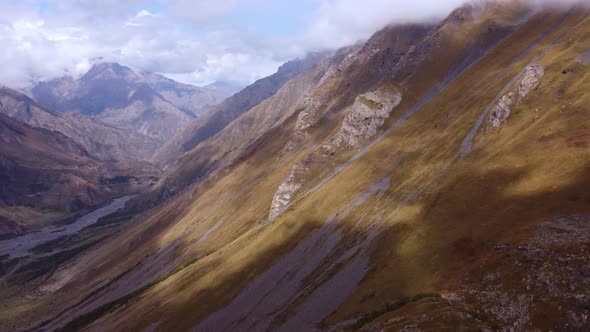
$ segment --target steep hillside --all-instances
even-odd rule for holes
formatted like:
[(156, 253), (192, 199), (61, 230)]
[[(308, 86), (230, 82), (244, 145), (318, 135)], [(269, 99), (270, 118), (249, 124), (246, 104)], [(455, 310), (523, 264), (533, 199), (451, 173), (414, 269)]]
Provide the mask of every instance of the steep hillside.
[[(296, 129), (283, 149), (275, 158), (292, 153), (306, 136), (309, 129), (318, 128), (322, 113), (340, 109), (352, 100), (351, 98), (373, 84), (381, 81), (401, 55), (392, 50), (404, 50), (415, 40), (425, 35), (432, 27), (420, 25), (410, 25), (401, 27), (389, 27), (377, 34), (363, 47), (356, 46), (342, 49), (332, 56), (319, 62), (287, 83), (272, 96), (242, 115), (213, 137), (202, 142), (186, 153), (168, 169), (159, 183), (148, 192), (131, 203), (137, 207), (153, 205), (206, 178), (217, 171), (235, 163), (242, 157), (252, 153), (271, 130), (277, 130), (288, 121), (296, 121)], [(162, 149), (168, 148), (171, 143), (164, 145)]]
[(158, 145), (155, 140), (144, 135), (127, 130), (117, 128), (103, 124), (88, 117), (80, 115), (56, 112), (48, 109), (24, 95), (8, 88), (0, 88), (0, 113), (34, 127), (57, 131), (69, 137), (81, 145), (92, 155), (102, 160), (116, 160), (120, 161), (129, 160), (148, 160), (153, 154)]
[(201, 117), (191, 123), (182, 131), (181, 131), (160, 148), (155, 155), (153, 161), (157, 164), (162, 167), (169, 165), (175, 161), (184, 153), (191, 150), (201, 142), (206, 140), (216, 134), (241, 115), (268, 98), (274, 95), (285, 83), (301, 73), (322, 59), (327, 54), (315, 54), (309, 56), (304, 59), (291, 61), (281, 66), (275, 74), (257, 81), (240, 91), (212, 109)]
[[(36, 278), (18, 284), (3, 276), (9, 287), (0, 290), (2, 327), (41, 330), (255, 331), (494, 330), (590, 330), (590, 276), (587, 265), (590, 250), (589, 105), (590, 71), (586, 57), (590, 48), (590, 10), (578, 7), (553, 11), (536, 10), (521, 3), (483, 3), (458, 9), (436, 26), (388, 26), (361, 46), (344, 50), (285, 84), (293, 94), (281, 90), (196, 147), (197, 151), (208, 144), (224, 153), (202, 163), (215, 166), (200, 179), (190, 177), (204, 170), (196, 154), (187, 153), (166, 175), (185, 190), (140, 215), (107, 238), (54, 271), (38, 273)], [(4, 264), (8, 276), (16, 269)]]
[(138, 133), (148, 136), (161, 144), (186, 126), (193, 118), (213, 105), (222, 101), (226, 96), (214, 89), (192, 87), (172, 81), (154, 73), (137, 74), (130, 68), (114, 63), (100, 63), (95, 65), (84, 75), (76, 80), (70, 77), (65, 77), (39, 83), (32, 88), (33, 98), (42, 104), (60, 111), (77, 113), (91, 116), (107, 124), (120, 128), (131, 129)]
[[(40, 128), (33, 128), (0, 114), (0, 139), (2, 143), (0, 147), (0, 200), (4, 210), (8, 207), (23, 206), (41, 210), (45, 209), (67, 213), (102, 204), (108, 201), (114, 196), (137, 192), (149, 185), (157, 171), (152, 167), (135, 163), (106, 164), (93, 158), (83, 147), (71, 139), (58, 132)], [(118, 176), (129, 178), (125, 181), (113, 185), (108, 181)]]

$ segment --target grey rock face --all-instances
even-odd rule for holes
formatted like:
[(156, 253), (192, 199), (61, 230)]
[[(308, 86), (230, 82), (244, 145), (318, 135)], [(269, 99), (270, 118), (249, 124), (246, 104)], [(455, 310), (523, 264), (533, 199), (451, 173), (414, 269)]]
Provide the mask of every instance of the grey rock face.
[(535, 63), (526, 67), (526, 68), (522, 77), (513, 91), (503, 96), (498, 103), (498, 105), (493, 109), (488, 118), (488, 122), (489, 128), (497, 128), (507, 121), (511, 113), (511, 107), (517, 102), (523, 99), (534, 89), (539, 85), (541, 77), (544, 75), (544, 67), (539, 63)]
[(318, 110), (321, 106), (321, 102), (316, 98), (307, 98), (303, 104), (304, 110), (299, 113), (296, 123), (295, 131), (304, 131), (308, 129), (316, 126), (319, 119), (320, 112)]
[(540, 78), (544, 75), (544, 70), (543, 66), (539, 63), (529, 65), (526, 69), (525, 72), (517, 88), (518, 95), (519, 99), (525, 98), (530, 92), (538, 86), (540, 82)]
[(499, 102), (497, 106), (492, 110), (489, 120), (490, 125), (492, 128), (496, 128), (506, 121), (510, 115), (511, 111), (511, 107), (514, 103), (515, 99), (514, 93), (510, 92), (502, 97)]
[(398, 106), (403, 97), (399, 93), (385, 90), (376, 90), (358, 96), (345, 118), (339, 131), (334, 137), (326, 146), (329, 151), (337, 147), (350, 147), (354, 148), (360, 146), (362, 143), (375, 136), (394, 108)]
[[(321, 147), (324, 153), (314, 152), (309, 155), (301, 162), (293, 166), (288, 175), (279, 186), (273, 198), (269, 214), (269, 220), (273, 220), (283, 212), (291, 202), (297, 192), (302, 186), (309, 165), (326, 158), (326, 152), (334, 151), (338, 148), (359, 147), (376, 136), (393, 109), (401, 103), (402, 97), (400, 93), (383, 88), (365, 93), (358, 96), (344, 120), (340, 130)], [(303, 110), (299, 115), (296, 127), (296, 133), (304, 133), (306, 129), (314, 125), (317, 120), (310, 120), (309, 115), (301, 117), (301, 114), (314, 114), (318, 112), (307, 113)], [(309, 100), (307, 109), (313, 109), (314, 102)]]
[(296, 182), (296, 177), (301, 167), (299, 164), (293, 167), (288, 175), (278, 188), (274, 196), (271, 204), (271, 208), (269, 214), (269, 220), (273, 220), (284, 211), (297, 191), (301, 188), (301, 184)]

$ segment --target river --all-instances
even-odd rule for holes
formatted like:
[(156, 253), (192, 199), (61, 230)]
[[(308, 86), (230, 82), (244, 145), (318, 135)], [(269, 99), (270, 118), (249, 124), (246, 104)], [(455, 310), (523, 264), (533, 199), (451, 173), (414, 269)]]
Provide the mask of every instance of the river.
[(30, 250), (39, 245), (59, 238), (63, 236), (74, 234), (95, 223), (101, 218), (110, 214), (124, 207), (127, 201), (134, 196), (125, 196), (114, 200), (110, 204), (82, 216), (73, 223), (68, 225), (56, 225), (45, 227), (40, 230), (17, 237), (0, 241), (0, 256), (9, 254), (11, 258), (15, 258), (28, 256), (32, 254)]

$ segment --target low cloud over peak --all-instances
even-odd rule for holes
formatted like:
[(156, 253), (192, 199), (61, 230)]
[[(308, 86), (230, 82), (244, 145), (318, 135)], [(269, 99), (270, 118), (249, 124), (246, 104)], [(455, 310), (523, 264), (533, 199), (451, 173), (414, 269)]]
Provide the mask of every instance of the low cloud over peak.
[[(140, 70), (155, 71), (184, 82), (195, 84), (205, 84), (215, 81), (232, 81), (246, 84), (275, 71), (280, 64), (310, 51), (341, 47), (369, 37), (372, 33), (389, 23), (401, 23), (443, 18), (465, 0), (444, 0), (435, 2), (428, 0), (303, 0), (296, 2), (285, 0), (268, 1), (264, 0), (166, 0), (150, 1), (128, 0), (82, 0), (78, 1), (32, 0), (19, 2), (1, 2), (0, 7), (0, 38), (4, 51), (0, 55), (0, 61), (6, 65), (0, 74), (0, 84), (19, 88), (26, 87), (31, 81), (48, 79), (66, 74), (77, 76), (84, 73), (98, 59), (122, 63)], [(552, 5), (576, 2), (565, 0), (556, 1), (531, 0), (535, 4)]]

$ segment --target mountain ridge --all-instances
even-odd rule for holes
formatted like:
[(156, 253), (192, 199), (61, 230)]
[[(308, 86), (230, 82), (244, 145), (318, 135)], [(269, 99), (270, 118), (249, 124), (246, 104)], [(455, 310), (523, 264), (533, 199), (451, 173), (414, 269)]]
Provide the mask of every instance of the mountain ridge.
[(65, 113), (50, 110), (20, 92), (6, 88), (0, 88), (0, 112), (10, 117), (34, 127), (43, 128), (58, 131), (82, 144), (89, 153), (104, 161), (115, 160), (148, 160), (158, 146), (156, 141), (143, 135), (108, 125), (84, 116), (79, 116), (75, 114)]
[(226, 96), (227, 91), (197, 87), (177, 82), (155, 73), (145, 72), (138, 74), (130, 68), (117, 63), (101, 62), (91, 67), (89, 71), (77, 79), (70, 77), (57, 78), (50, 81), (37, 83), (30, 91), (34, 99), (51, 108), (64, 112), (72, 112), (87, 115), (113, 126), (132, 130), (156, 140), (160, 145), (187, 125), (189, 121), (207, 111), (211, 106), (221, 102)]
[(170, 165), (173, 161), (184, 153), (195, 147), (201, 142), (213, 136), (224, 128), (239, 116), (273, 95), (289, 80), (299, 74), (321, 58), (325, 56), (325, 53), (310, 54), (307, 58), (288, 62), (279, 67), (276, 73), (267, 77), (260, 79), (232, 96), (212, 109), (202, 117), (192, 122), (183, 130), (173, 137), (157, 151), (154, 157), (155, 163), (162, 167)]

